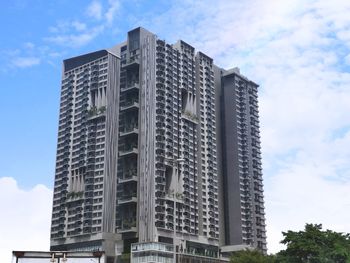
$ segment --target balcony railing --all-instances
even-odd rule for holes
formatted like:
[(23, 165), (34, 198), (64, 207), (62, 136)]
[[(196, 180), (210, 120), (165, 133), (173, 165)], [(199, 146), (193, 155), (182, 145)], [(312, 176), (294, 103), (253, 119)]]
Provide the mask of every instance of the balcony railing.
[(119, 229), (117, 229), (117, 233), (122, 233), (133, 232), (137, 232), (137, 230), (136, 226), (132, 227), (123, 228), (125, 227), (123, 227)]
[(134, 194), (118, 197), (120, 198), (117, 198), (118, 205), (130, 203), (136, 203), (137, 201), (137, 197), (136, 193), (132, 193)]
[(127, 86), (121, 88), (121, 92), (123, 92), (135, 89), (139, 89), (139, 83), (137, 82), (133, 82), (135, 83), (130, 83), (126, 85)]
[(121, 222), (121, 226), (119, 228), (118, 226), (117, 232), (120, 233), (133, 232), (137, 232), (136, 224), (136, 220), (134, 219), (125, 219)]
[(133, 125), (135, 126), (126, 127), (124, 130), (120, 131), (120, 136), (124, 136), (132, 134), (138, 134), (138, 129), (137, 125)]
[(138, 57), (133, 57), (129, 59), (125, 61), (126, 62), (122, 64), (122, 67), (126, 68), (135, 67), (139, 65), (140, 64), (139, 59)]
[(138, 154), (138, 151), (137, 146), (132, 146), (134, 147), (129, 147), (124, 149), (119, 152), (119, 156), (122, 157), (120, 156), (125, 156), (131, 154)]
[(124, 110), (132, 108), (137, 108), (139, 107), (139, 103), (138, 100), (133, 100), (125, 102), (120, 105), (120, 110)]
[(137, 181), (137, 173), (135, 173), (131, 174), (125, 175), (125, 173), (123, 178), (118, 178), (118, 183), (125, 183), (135, 181)]

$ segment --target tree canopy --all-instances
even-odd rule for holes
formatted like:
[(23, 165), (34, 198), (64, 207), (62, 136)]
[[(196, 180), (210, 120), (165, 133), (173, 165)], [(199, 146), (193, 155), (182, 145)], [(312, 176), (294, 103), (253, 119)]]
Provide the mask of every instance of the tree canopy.
[(350, 263), (350, 235), (327, 230), (323, 231), (321, 224), (306, 224), (304, 231), (295, 232), (295, 231), (282, 232), (284, 239), (280, 242), (288, 247), (284, 250), (280, 251), (277, 255), (280, 262), (285, 262), (292, 263), (296, 262), (319, 263)]
[(246, 250), (233, 253), (231, 259), (231, 263), (310, 263), (350, 263), (350, 235), (332, 231), (330, 230), (322, 230), (322, 224), (306, 224), (305, 230), (296, 232), (297, 231), (282, 232), (284, 239), (280, 242), (286, 245), (286, 249), (279, 252), (275, 255), (265, 255), (256, 250)]
[(241, 250), (243, 251), (238, 251), (233, 253), (231, 259), (231, 263), (271, 263), (275, 262), (274, 260), (274, 256), (268, 256), (261, 253), (260, 251), (256, 250)]

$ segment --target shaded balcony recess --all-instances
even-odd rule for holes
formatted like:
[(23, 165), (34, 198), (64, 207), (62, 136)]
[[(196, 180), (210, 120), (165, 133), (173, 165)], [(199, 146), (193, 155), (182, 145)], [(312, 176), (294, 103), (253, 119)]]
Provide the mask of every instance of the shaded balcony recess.
[(120, 134), (120, 136), (126, 136), (132, 134), (138, 134), (138, 126), (134, 124), (127, 124), (129, 125), (124, 125), (124, 129), (121, 129)]
[(117, 229), (117, 233), (122, 234), (122, 233), (133, 232), (137, 232), (137, 228), (135, 225), (134, 227), (124, 228), (123, 227), (119, 229)]
[(136, 218), (128, 218), (120, 220), (120, 224), (117, 227), (117, 231), (118, 233), (135, 232), (137, 231), (136, 222)]
[(133, 203), (137, 203), (137, 197), (135, 192), (134, 194), (130, 195), (124, 195), (120, 197), (117, 197), (117, 201), (118, 205)]
[(135, 146), (127, 147), (123, 148), (125, 149), (120, 150), (119, 155), (120, 157), (125, 156), (131, 154), (138, 154), (138, 149), (136, 144)]
[(123, 175), (118, 178), (118, 182), (121, 183), (133, 181), (137, 181), (137, 168), (135, 167), (128, 167), (130, 168), (125, 168), (125, 169), (121, 174)]
[(124, 183), (133, 182), (137, 182), (138, 180), (136, 173), (135, 175), (121, 178), (118, 178), (118, 183)]
[(139, 103), (138, 99), (134, 99), (132, 100), (123, 102), (122, 104), (121, 102), (120, 109), (121, 111), (126, 110), (132, 108), (139, 108)]
[(129, 69), (135, 68), (139, 66), (140, 65), (140, 61), (138, 57), (136, 56), (137, 57), (132, 57), (124, 61), (125, 62), (121, 64), (122, 68)]
[(132, 82), (134, 83), (129, 83), (124, 86), (121, 88), (121, 92), (130, 91), (136, 89), (134, 90), (139, 90), (139, 83), (137, 82)]

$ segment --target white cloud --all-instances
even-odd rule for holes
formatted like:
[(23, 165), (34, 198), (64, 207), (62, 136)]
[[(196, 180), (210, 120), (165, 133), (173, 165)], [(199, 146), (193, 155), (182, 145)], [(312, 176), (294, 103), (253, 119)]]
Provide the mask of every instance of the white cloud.
[(119, 0), (108, 0), (109, 6), (107, 12), (105, 13), (105, 17), (108, 24), (111, 24), (113, 21), (118, 10), (119, 10), (120, 6)]
[(350, 54), (348, 54), (344, 59), (345, 63), (348, 65), (350, 65)]
[[(99, 21), (93, 27), (88, 21), (84, 22), (77, 20), (61, 20), (57, 22), (55, 26), (48, 27), (51, 34), (50, 36), (44, 37), (44, 41), (46, 41), (60, 46), (78, 48), (88, 44), (100, 34), (103, 32), (107, 24), (112, 22), (115, 14), (119, 6), (119, 2), (115, 1), (109, 1), (109, 6), (106, 12), (107, 13), (103, 13), (103, 8), (102, 4), (98, 1), (92, 1), (87, 7), (85, 11), (86, 15), (94, 18)], [(103, 21), (102, 18), (106, 18)]]
[(85, 11), (86, 15), (94, 18), (98, 20), (97, 25), (93, 26), (94, 27), (89, 26), (89, 23), (85, 23), (75, 20), (64, 20), (58, 21), (56, 25), (49, 27), (49, 30), (52, 35), (44, 38), (44, 40), (61, 46), (78, 48), (85, 45), (89, 43), (105, 30), (105, 28), (111, 26), (120, 8), (120, 4), (119, 0), (109, 0), (105, 12), (103, 12), (103, 6), (100, 1), (93, 0), (87, 7)]
[(75, 29), (77, 31), (82, 31), (86, 30), (87, 27), (86, 24), (78, 21), (74, 21), (73, 20), (72, 25)]
[(350, 116), (350, 73), (342, 67), (342, 63), (349, 60), (350, 22), (348, 15), (350, 11), (350, 2), (346, 0), (336, 0), (332, 2), (320, 0), (303, 1), (299, 0), (276, 1), (272, 0), (225, 1), (217, 0), (214, 5), (209, 1), (174, 1), (171, 9), (152, 18), (145, 17), (143, 23), (158, 35), (166, 38), (171, 41), (181, 38), (213, 57), (218, 65), (229, 67), (239, 66), (244, 74), (260, 84), (260, 103), (263, 159), (264, 165), (268, 246), (270, 252), (276, 252), (280, 249), (281, 232), (290, 229), (301, 229), (305, 223), (323, 223), (325, 227), (339, 231), (350, 232), (349, 192), (350, 182), (349, 165), (350, 153), (349, 142)]
[[(42, 61), (51, 64), (50, 58), (56, 58), (62, 55), (64, 52), (57, 49), (59, 45), (62, 48), (79, 48), (88, 44), (95, 39), (98, 35), (102, 34), (107, 27), (110, 28), (120, 7), (120, 4), (118, 0), (109, 0), (104, 10), (103, 6), (99, 0), (94, 0), (85, 8), (85, 14), (96, 19), (95, 24), (89, 22), (92, 21), (83, 21), (80, 19), (62, 19), (57, 21), (55, 25), (48, 28), (50, 34), (42, 39), (45, 43), (45, 45), (35, 44), (31, 42), (27, 42), (23, 43), (23, 50), (18, 49), (0, 52), (6, 56), (9, 62), (8, 64), (9, 68), (27, 68), (42, 63)], [(2, 68), (3, 73), (7, 71), (6, 68)], [(49, 46), (54, 43), (54, 47)]]
[(17, 58), (13, 58), (12, 63), (13, 66), (21, 68), (25, 68), (40, 64), (40, 58), (36, 57), (15, 57)]
[(75, 33), (61, 34), (54, 36), (50, 37), (46, 37), (45, 40), (52, 43), (68, 47), (80, 47), (87, 44), (93, 40), (95, 38), (103, 31), (104, 27), (103, 26), (99, 26), (83, 31), (85, 32)]
[(49, 31), (52, 33), (57, 34), (66, 34), (72, 32), (77, 32), (84, 31), (87, 29), (87, 25), (86, 24), (82, 22), (77, 20), (70, 21), (60, 20), (62, 21), (58, 21), (55, 26), (53, 26), (49, 27)]
[(63, 55), (63, 53), (57, 52), (50, 52), (52, 53), (48, 53), (48, 56), (52, 58), (62, 57)]
[(0, 262), (11, 262), (11, 252), (14, 250), (43, 250), (45, 251), (49, 249), (49, 240), (50, 220), (52, 201), (52, 191), (44, 186), (42, 185), (38, 185), (28, 190), (21, 189), (13, 178), (8, 177), (0, 178), (0, 206), (2, 210), (0, 221)]
[(108, 0), (108, 2), (105, 13), (104, 10), (103, 6), (100, 1), (95, 1), (95, 0), (90, 3), (86, 9), (86, 14), (90, 17), (97, 19), (95, 20), (100, 20), (104, 17), (104, 21), (101, 22), (104, 24), (110, 25), (114, 20), (116, 15), (120, 8), (120, 1), (118, 0)]
[(296, 155), (296, 157), (290, 160), (280, 160), (283, 167), (266, 180), (265, 186), (269, 236), (268, 234), (269, 247), (271, 251), (275, 252), (283, 246), (278, 245), (278, 241), (282, 239), (281, 231), (290, 229), (297, 230), (302, 229), (305, 223), (322, 223), (326, 228), (342, 232), (350, 232), (348, 224), (350, 217), (350, 191), (350, 177), (348, 161), (350, 157), (350, 151), (347, 146), (350, 142), (350, 131), (345, 136), (330, 142), (320, 142), (316, 144), (311, 141), (311, 146), (305, 148)]
[(25, 48), (30, 49), (32, 49), (36, 46), (34, 44), (30, 42), (26, 42), (24, 45)]
[[(260, 96), (263, 152), (265, 173), (266, 202), (269, 250), (275, 253), (281, 246), (277, 243), (282, 238), (280, 231), (291, 229), (301, 229), (305, 223), (323, 223), (325, 227), (339, 231), (350, 232), (348, 222), (350, 218), (349, 201), (350, 174), (346, 171), (350, 169), (348, 162), (350, 150), (343, 146), (349, 143), (349, 136), (339, 135), (338, 130), (349, 130), (350, 92), (347, 88), (350, 84), (350, 74), (338, 67), (337, 63), (343, 59), (341, 51), (333, 46), (342, 44), (343, 39), (329, 36), (333, 33), (341, 32), (343, 28), (335, 28), (333, 24), (343, 24), (337, 22), (335, 16), (318, 8), (319, 1), (315, 1), (309, 7), (301, 5), (299, 9), (287, 14), (288, 20), (286, 24), (282, 23), (277, 34), (264, 40), (253, 38), (244, 45), (238, 44), (233, 60), (244, 67), (249, 76), (258, 80), (263, 88)], [(340, 2), (338, 8), (348, 12)], [(341, 143), (336, 138), (340, 136)], [(339, 13), (337, 9), (333, 13)]]
[(98, 1), (92, 1), (89, 6), (88, 6), (86, 10), (86, 14), (90, 17), (92, 17), (98, 20), (100, 20), (102, 17), (102, 4)]
[(55, 26), (51, 26), (49, 27), (49, 31), (52, 33), (64, 33), (72, 29), (72, 22), (70, 21), (61, 20), (57, 22)]

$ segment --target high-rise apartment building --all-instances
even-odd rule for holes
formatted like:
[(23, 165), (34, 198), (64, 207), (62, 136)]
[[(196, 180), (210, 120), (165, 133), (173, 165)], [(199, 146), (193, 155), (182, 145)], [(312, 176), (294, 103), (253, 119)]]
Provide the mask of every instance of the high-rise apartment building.
[(221, 246), (247, 245), (266, 251), (261, 174), (259, 130), (257, 111), (257, 85), (243, 77), (236, 71), (226, 71), (215, 66), (212, 59), (183, 41), (170, 45), (145, 29), (138, 28), (128, 32), (127, 41), (109, 50), (103, 50), (65, 60), (63, 67), (60, 113), (51, 235), (51, 250), (104, 250), (111, 260), (115, 256), (129, 251), (131, 243), (150, 242), (175, 243), (179, 252), (217, 257)]
[(69, 59), (64, 61), (63, 70), (59, 122), (56, 168), (53, 203), (51, 235), (51, 248), (56, 250), (77, 249), (84, 246), (93, 250), (100, 247), (103, 239), (103, 247), (114, 246), (115, 241), (113, 233), (115, 229), (115, 212), (112, 208), (116, 206), (117, 164), (118, 148), (117, 137), (118, 139), (119, 73), (120, 69), (119, 58), (111, 52), (106, 50), (102, 50), (93, 53)]
[(221, 105), (222, 113), (221, 118), (222, 168), (224, 205), (223, 214), (225, 222), (225, 242), (231, 245), (246, 244), (257, 248), (266, 252), (266, 239), (262, 175), (260, 143), (257, 92), (258, 85), (241, 75), (238, 69), (233, 69), (228, 71), (221, 71)]

